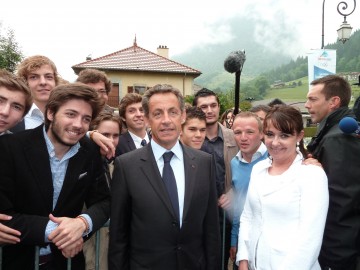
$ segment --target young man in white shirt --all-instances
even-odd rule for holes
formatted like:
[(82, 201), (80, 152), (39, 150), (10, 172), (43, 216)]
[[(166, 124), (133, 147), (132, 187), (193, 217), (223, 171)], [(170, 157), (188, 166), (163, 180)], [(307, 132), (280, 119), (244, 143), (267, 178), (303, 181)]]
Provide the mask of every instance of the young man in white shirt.
[(25, 116), (23, 121), (17, 125), (11, 130), (15, 133), (23, 130), (35, 128), (44, 122), (44, 117), (45, 107), (48, 101), (50, 94), (53, 89), (59, 82), (59, 77), (55, 63), (45, 56), (40, 55), (36, 55), (27, 58), (20, 63), (16, 74), (25, 81), (29, 87), (33, 97), (33, 103), (29, 111)]
[(119, 114), (122, 120), (123, 124), (128, 130), (123, 134), (120, 137), (118, 146), (116, 150), (116, 155), (120, 155), (142, 147), (148, 143), (150, 139), (146, 129), (146, 125), (144, 117), (144, 113), (142, 105), (142, 96), (136, 93), (129, 93), (123, 97), (119, 105)]

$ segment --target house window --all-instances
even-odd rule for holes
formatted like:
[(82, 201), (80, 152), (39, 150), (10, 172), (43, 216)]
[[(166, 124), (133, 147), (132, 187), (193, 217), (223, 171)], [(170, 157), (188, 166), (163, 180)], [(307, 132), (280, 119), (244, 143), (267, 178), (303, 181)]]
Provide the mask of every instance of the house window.
[(146, 85), (142, 84), (134, 84), (133, 86), (129, 86), (128, 89), (128, 93), (137, 93), (141, 95), (143, 95), (148, 88)]

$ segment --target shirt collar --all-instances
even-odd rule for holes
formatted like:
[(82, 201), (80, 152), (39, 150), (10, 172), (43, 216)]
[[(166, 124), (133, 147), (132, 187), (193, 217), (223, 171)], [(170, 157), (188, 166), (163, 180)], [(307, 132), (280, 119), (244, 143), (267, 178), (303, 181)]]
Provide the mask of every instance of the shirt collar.
[[(262, 141), (261, 143), (257, 150), (253, 155), (251, 161), (252, 162), (254, 161), (265, 154), (267, 151), (267, 149), (264, 143)], [(240, 162), (248, 163), (242, 156), (241, 151), (239, 151), (236, 156)]]
[(7, 130), (2, 133), (0, 133), (0, 136), (8, 134), (12, 134), (13, 133), (9, 130)]
[(216, 123), (218, 124), (218, 132), (217, 137), (216, 137), (211, 140), (208, 139), (208, 137), (204, 137), (207, 138), (205, 139), (211, 141), (215, 141), (219, 138), (223, 141), (224, 141), (223, 134), (222, 130), (220, 126), (220, 123)]
[(26, 114), (30, 116), (37, 115), (39, 115), (39, 112), (42, 116), (43, 114), (36, 104), (34, 103), (33, 103), (28, 113)]
[[(170, 151), (166, 149), (158, 144), (153, 140), (151, 140), (150, 143), (151, 146), (154, 154), (155, 160), (157, 161), (162, 157), (165, 152), (169, 152)], [(183, 150), (178, 140), (175, 145), (170, 149), (178, 159), (182, 161), (183, 159)]]
[(143, 138), (140, 137), (129, 131), (128, 131), (130, 135), (133, 140), (134, 141), (138, 142), (140, 144), (143, 139), (145, 139), (147, 143), (149, 142), (149, 138), (147, 132), (145, 133), (145, 137)]
[[(45, 127), (44, 125), (43, 128), (43, 133), (45, 140), (47, 148), (50, 158), (56, 157), (55, 156), (55, 148), (46, 132)], [(63, 157), (62, 159), (69, 158), (68, 155), (70, 152), (71, 156), (75, 155), (78, 151), (80, 147), (80, 143), (78, 141), (76, 144), (71, 147)]]

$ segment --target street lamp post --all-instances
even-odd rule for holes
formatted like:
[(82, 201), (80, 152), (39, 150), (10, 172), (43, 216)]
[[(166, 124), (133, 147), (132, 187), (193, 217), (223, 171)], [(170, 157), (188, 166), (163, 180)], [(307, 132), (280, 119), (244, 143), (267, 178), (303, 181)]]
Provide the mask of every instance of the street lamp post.
[[(347, 23), (346, 18), (347, 16), (351, 15), (354, 11), (356, 7), (356, 0), (353, 0), (354, 4), (353, 8), (350, 12), (345, 13), (348, 8), (349, 7), (347, 2), (345, 2), (346, 0), (345, 1), (341, 1), (337, 6), (337, 10), (340, 15), (344, 16), (344, 20), (339, 29), (337, 30), (338, 34), (338, 39), (344, 43), (350, 38), (352, 27)], [(322, 11), (322, 42), (321, 49), (324, 49), (324, 14), (325, 0), (323, 0)]]

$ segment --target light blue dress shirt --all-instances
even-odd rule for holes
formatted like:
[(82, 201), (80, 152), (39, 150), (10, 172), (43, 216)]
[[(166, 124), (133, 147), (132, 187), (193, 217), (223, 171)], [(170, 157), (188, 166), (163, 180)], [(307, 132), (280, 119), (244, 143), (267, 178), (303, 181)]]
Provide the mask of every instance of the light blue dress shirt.
[[(68, 152), (63, 156), (61, 160), (55, 156), (55, 149), (52, 143), (45, 130), (45, 126), (44, 125), (43, 132), (49, 156), (49, 158), (52, 175), (53, 187), (53, 204), (52, 209), (54, 209), (61, 191), (65, 177), (69, 161), (74, 155), (76, 155), (80, 147), (80, 143), (79, 142), (70, 148)], [(45, 234), (45, 242), (49, 242), (48, 237), (52, 231), (56, 229), (58, 225), (52, 221), (50, 219), (46, 227)], [(93, 226), (92, 221), (89, 215), (84, 214), (80, 216), (82, 216), (86, 219), (89, 225), (89, 232), (91, 232)], [(43, 255), (51, 253), (50, 247), (49, 246), (40, 249), (40, 255)]]

